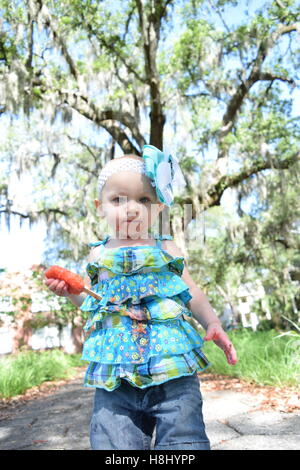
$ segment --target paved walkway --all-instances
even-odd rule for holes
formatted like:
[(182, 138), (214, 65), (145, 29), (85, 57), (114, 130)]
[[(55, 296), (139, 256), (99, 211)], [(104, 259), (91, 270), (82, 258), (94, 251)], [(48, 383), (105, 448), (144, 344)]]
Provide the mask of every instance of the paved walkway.
[[(93, 390), (84, 388), (82, 384), (82, 376), (58, 388), (55, 392), (3, 410), (0, 414), (0, 450), (90, 450), (89, 435), (89, 424), (93, 400)], [(203, 408), (207, 433), (210, 439), (213, 450), (300, 450), (300, 412), (287, 413), (257, 410), (260, 399), (254, 394), (230, 390), (202, 391), (204, 403)]]

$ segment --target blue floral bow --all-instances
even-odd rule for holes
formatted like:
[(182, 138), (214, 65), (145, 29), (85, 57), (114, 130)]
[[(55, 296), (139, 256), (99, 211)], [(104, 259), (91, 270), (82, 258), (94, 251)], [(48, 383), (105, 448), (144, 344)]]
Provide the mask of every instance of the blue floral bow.
[(146, 170), (146, 175), (152, 180), (152, 184), (156, 189), (157, 195), (160, 201), (168, 206), (173, 205), (173, 185), (176, 184), (184, 187), (186, 183), (177, 159), (171, 155), (167, 156), (161, 151), (152, 145), (145, 145), (143, 148), (143, 152), (142, 156), (145, 162)]

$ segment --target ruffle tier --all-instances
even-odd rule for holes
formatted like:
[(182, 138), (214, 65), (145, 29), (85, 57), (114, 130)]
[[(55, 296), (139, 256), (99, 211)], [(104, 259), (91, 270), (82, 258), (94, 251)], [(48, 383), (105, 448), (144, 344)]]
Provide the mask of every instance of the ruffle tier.
[(141, 388), (157, 385), (178, 377), (191, 375), (197, 372), (205, 370), (210, 364), (201, 349), (194, 349), (181, 355), (162, 356), (155, 356), (151, 357), (148, 363), (136, 364), (132, 363), (120, 364), (111, 364), (92, 362), (89, 365), (85, 377), (85, 387), (99, 387), (111, 391), (119, 387), (121, 383), (121, 379), (124, 379), (134, 386)]
[(92, 312), (98, 310), (102, 307), (112, 304), (119, 305), (129, 300), (134, 304), (140, 304), (143, 299), (149, 297), (164, 298), (169, 297), (179, 296), (184, 303), (187, 303), (192, 297), (189, 292), (189, 288), (185, 282), (177, 275), (168, 271), (153, 274), (149, 273), (144, 273), (134, 274), (129, 278), (123, 275), (117, 275), (113, 278), (101, 280), (93, 286), (93, 290), (103, 298), (100, 301), (91, 296), (87, 296), (81, 306), (81, 310)]
[(109, 317), (103, 321), (100, 329), (94, 330), (86, 340), (83, 348), (82, 359), (88, 361), (110, 364), (133, 363), (131, 364), (146, 363), (154, 356), (162, 356), (175, 355), (188, 353), (193, 349), (201, 348), (204, 342), (196, 330), (184, 319), (171, 320), (163, 322), (140, 322), (132, 320), (128, 317), (116, 317), (120, 322), (117, 326), (113, 325), (113, 317)]
[(151, 249), (146, 247), (130, 248), (125, 249), (120, 248), (116, 249), (104, 249), (99, 260), (88, 264), (86, 270), (93, 284), (97, 282), (99, 271), (104, 269), (116, 274), (120, 274), (127, 276), (140, 272), (160, 272), (163, 268), (169, 271), (174, 272), (180, 276), (184, 269), (184, 257), (174, 257), (167, 252), (158, 247), (151, 247)]
[(123, 328), (128, 326), (127, 322), (124, 326), (122, 322), (122, 317), (129, 317), (133, 320), (142, 321), (153, 321), (162, 322), (177, 319), (183, 316), (191, 317), (191, 311), (185, 307), (184, 303), (179, 296), (176, 296), (171, 299), (167, 298), (144, 299), (140, 304), (132, 304), (130, 301), (120, 305), (114, 305), (101, 306), (95, 311), (93, 311), (84, 327), (87, 337), (93, 329), (101, 328), (100, 322), (103, 328), (114, 328), (119, 327)]

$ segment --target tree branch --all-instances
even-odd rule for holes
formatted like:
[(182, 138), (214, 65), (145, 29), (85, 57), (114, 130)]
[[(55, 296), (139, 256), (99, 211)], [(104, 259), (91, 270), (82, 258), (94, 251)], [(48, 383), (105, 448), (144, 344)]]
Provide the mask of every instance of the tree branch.
[(141, 150), (137, 149), (130, 141), (127, 135), (121, 128), (121, 127), (114, 124), (110, 121), (102, 121), (101, 125), (113, 138), (119, 145), (122, 149), (125, 155), (126, 154), (134, 154), (139, 155), (141, 154)]
[(223, 175), (210, 191), (208, 191), (208, 198), (212, 200), (215, 203), (212, 205), (219, 205), (221, 197), (226, 188), (237, 186), (240, 183), (248, 178), (253, 175), (267, 169), (287, 169), (295, 163), (300, 161), (300, 151), (299, 151), (286, 158), (283, 160), (279, 160), (274, 157), (264, 161), (255, 161), (250, 165), (241, 170), (239, 173), (232, 175)]
[(54, 208), (43, 209), (38, 211), (33, 212), (29, 212), (26, 214), (16, 211), (12, 210), (9, 208), (3, 208), (5, 209), (0, 209), (0, 214), (3, 213), (9, 215), (16, 215), (22, 218), (34, 220), (38, 219), (39, 215), (44, 214), (48, 215), (50, 213), (68, 216), (68, 213), (62, 210)]
[(25, 67), (29, 70), (33, 69), (32, 68), (33, 51), (34, 43), (34, 29), (33, 24), (34, 26), (34, 21), (31, 17), (30, 13), (28, 13), (29, 26), (28, 39), (28, 43), (29, 43), (28, 47), (29, 51), (27, 59), (25, 63)]
[(121, 123), (131, 130), (133, 136), (141, 148), (147, 143), (144, 138), (140, 133), (136, 125), (136, 120), (130, 113), (126, 112), (117, 111), (110, 109), (100, 113), (99, 118), (99, 122), (109, 120), (117, 121)]
[[(92, 150), (91, 146), (90, 146), (84, 142), (79, 138), (75, 138), (68, 134), (67, 135), (68, 139), (71, 141), (75, 141), (78, 143), (88, 151), (93, 158), (95, 163), (97, 163), (98, 159), (98, 157), (97, 153)], [(86, 169), (86, 171), (93, 173), (92, 170)]]
[(262, 81), (272, 81), (277, 80), (289, 83), (290, 84), (293, 86), (297, 85), (296, 84), (294, 80), (294, 79), (278, 75), (273, 74), (270, 72), (261, 72), (259, 78)]
[[(289, 78), (276, 75), (269, 72), (263, 72), (261, 68), (266, 57), (270, 49), (282, 35), (295, 31), (300, 31), (300, 23), (296, 23), (291, 25), (280, 25), (270, 38), (261, 42), (258, 49), (256, 59), (255, 59), (251, 70), (247, 80), (241, 82), (236, 91), (228, 103), (226, 111), (223, 116), (221, 129), (219, 131), (219, 137), (221, 138), (227, 135), (231, 131), (237, 114), (240, 109), (244, 99), (252, 86), (258, 81), (268, 81), (281, 80), (294, 85), (294, 80)], [(219, 158), (223, 157), (223, 153), (220, 153)]]
[(68, 65), (71, 73), (79, 86), (79, 79), (80, 75), (78, 71), (75, 63), (72, 57), (69, 52), (63, 37), (59, 34), (57, 26), (55, 25), (55, 21), (51, 15), (46, 5), (42, 4), (41, 0), (36, 0), (36, 4), (38, 7), (38, 14), (40, 14), (43, 7), (43, 19), (47, 28), (49, 28), (53, 35), (54, 40), (57, 44), (61, 50), (62, 54)]
[(134, 119), (130, 114), (130, 113), (112, 110), (100, 111), (97, 106), (86, 97), (78, 93), (73, 93), (66, 90), (58, 90), (62, 101), (96, 124), (97, 124), (107, 130), (120, 146), (125, 153), (135, 153), (140, 154), (140, 149), (136, 148), (127, 135), (120, 127), (110, 121), (115, 121), (119, 122), (131, 130), (133, 137), (137, 142), (141, 149), (145, 141), (143, 137), (139, 132)]
[[(85, 91), (82, 86), (82, 77), (77, 69), (76, 64), (68, 50), (65, 40), (59, 32), (54, 20), (51, 15), (47, 7), (41, 0), (35, 0), (35, 4), (37, 8), (36, 17), (42, 14), (42, 20), (46, 27), (52, 31), (54, 40), (58, 45), (61, 51), (62, 55), (69, 67), (71, 74), (75, 80), (79, 91), (75, 93), (68, 90), (57, 90), (58, 94), (65, 103), (96, 124), (104, 128), (116, 141), (121, 147), (124, 153), (134, 153), (139, 154), (141, 149), (146, 142), (144, 138), (139, 131), (137, 122), (134, 117), (127, 112), (108, 110), (101, 112), (95, 104), (85, 95)], [(31, 82), (32, 86), (39, 86), (44, 93), (51, 85), (47, 84), (39, 75), (35, 74), (32, 78)], [(132, 143), (126, 133), (121, 127), (124, 126), (130, 130), (133, 138), (138, 143), (139, 149)], [(134, 68), (132, 68), (126, 63), (127, 70), (131, 71), (139, 80), (143, 80), (136, 72)], [(116, 49), (111, 49), (118, 57), (122, 60)], [(102, 42), (107, 47), (109, 46), (101, 35)], [(31, 63), (32, 58), (29, 54), (27, 64)], [(91, 25), (87, 25), (91, 33), (92, 28)], [(119, 122), (121, 126), (117, 127), (116, 122)], [(99, 39), (99, 30), (96, 34)], [(31, 20), (31, 27), (32, 29), (33, 20)], [(33, 30), (31, 30), (31, 38), (32, 36)]]
[(147, 79), (141, 76), (137, 71), (135, 67), (128, 63), (127, 58), (124, 57), (115, 46), (115, 43), (111, 43), (107, 41), (103, 34), (99, 33), (99, 31), (94, 29), (94, 28), (91, 24), (86, 22), (84, 16), (82, 16), (82, 20), (85, 24), (87, 28), (90, 35), (94, 36), (100, 44), (114, 56), (116, 56), (123, 64), (129, 73), (131, 73), (136, 79), (142, 83), (147, 84)]
[[(128, 128), (132, 133), (133, 137), (141, 148), (146, 144), (145, 140), (140, 133), (135, 120), (128, 112), (120, 112), (109, 110), (102, 112), (98, 109), (96, 105), (90, 101), (88, 97), (84, 95), (81, 84), (82, 83), (81, 76), (72, 57), (69, 52), (63, 37), (59, 33), (54, 21), (48, 9), (44, 5), (43, 13), (46, 25), (52, 32), (55, 41), (60, 47), (62, 54), (68, 65), (71, 73), (75, 80), (80, 93), (71, 93), (67, 90), (63, 91), (58, 91), (65, 103), (86, 117), (107, 130), (122, 148), (124, 152), (139, 153), (139, 151), (130, 141), (125, 132), (114, 124), (107, 122), (104, 124), (105, 121), (116, 121)], [(41, 11), (41, 1), (37, 0), (39, 11)], [(116, 53), (116, 48), (113, 52)]]
[[(209, 189), (204, 193), (199, 193), (195, 196), (198, 200), (202, 211), (204, 211), (210, 207), (220, 205), (220, 201), (223, 194), (226, 189), (237, 186), (238, 184), (255, 174), (267, 169), (287, 169), (300, 160), (300, 151), (298, 151), (283, 160), (279, 160), (274, 156), (268, 160), (251, 162), (252, 164), (246, 167), (237, 173), (232, 175), (221, 175), (216, 181), (211, 184)], [(180, 199), (180, 204), (191, 204), (193, 213), (192, 216), (194, 219), (197, 215), (197, 209), (191, 196), (187, 196)]]
[(161, 22), (166, 13), (166, 9), (169, 2), (149, 0), (150, 13), (146, 14), (142, 0), (135, 0), (137, 7), (143, 45), (145, 70), (145, 73), (150, 90), (150, 143), (161, 149), (163, 148), (163, 130), (166, 119), (164, 113), (160, 90), (160, 80), (156, 65), (157, 52), (160, 35)]
[[(101, 112), (96, 105), (89, 100), (90, 99), (82, 94), (63, 89), (61, 90), (56, 90), (60, 98), (61, 102), (66, 104), (76, 111), (80, 114), (106, 130), (117, 142), (125, 153), (134, 153), (138, 155), (140, 154), (142, 146), (145, 145), (145, 139), (140, 133), (136, 124), (136, 120), (127, 112), (108, 110)], [(122, 125), (126, 126), (132, 133), (132, 135), (138, 144), (140, 148), (137, 148), (130, 140), (126, 133), (122, 129), (121, 127), (108, 121), (118, 121)], [(41, 87), (45, 92), (48, 88), (47, 83), (46, 83), (40, 78), (34, 78), (34, 85)]]

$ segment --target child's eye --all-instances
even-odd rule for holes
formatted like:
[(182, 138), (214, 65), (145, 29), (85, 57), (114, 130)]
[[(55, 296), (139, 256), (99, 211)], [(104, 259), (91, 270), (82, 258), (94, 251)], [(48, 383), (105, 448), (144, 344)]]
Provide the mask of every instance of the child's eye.
[[(121, 204), (127, 201), (126, 197), (114, 197), (112, 200), (113, 203), (121, 203)], [(151, 202), (149, 201), (151, 200), (147, 197), (142, 197), (141, 199), (140, 197), (140, 202), (143, 203)]]
[(126, 201), (126, 198), (122, 197), (116, 197), (112, 199), (112, 202), (117, 203), (122, 203)]

